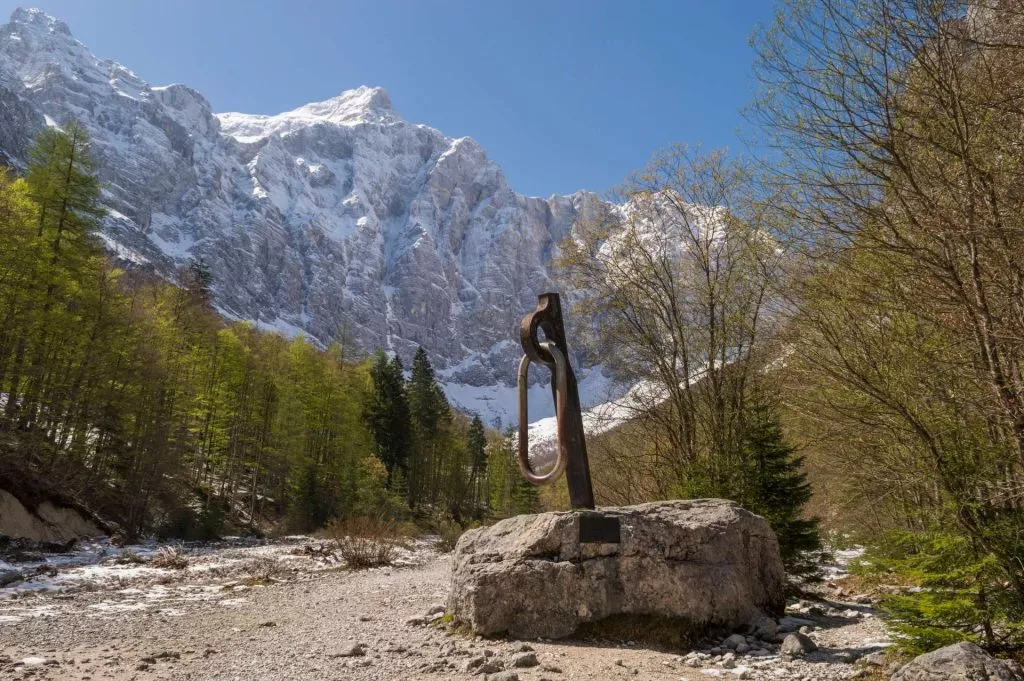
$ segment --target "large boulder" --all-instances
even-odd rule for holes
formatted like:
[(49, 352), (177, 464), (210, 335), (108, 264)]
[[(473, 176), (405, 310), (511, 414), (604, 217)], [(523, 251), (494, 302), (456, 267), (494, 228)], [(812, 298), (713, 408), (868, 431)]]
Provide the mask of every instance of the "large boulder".
[(994, 658), (974, 643), (960, 642), (919, 656), (897, 671), (892, 677), (892, 681), (1024, 681), (1020, 667), (1015, 663)]
[(482, 636), (506, 635), (517, 638), (558, 638), (570, 635), (581, 625), (617, 615), (660, 617), (695, 634), (738, 628), (759, 616), (781, 614), (784, 608), (784, 573), (776, 538), (764, 519), (726, 500), (706, 499), (649, 503), (636, 506), (518, 516), (462, 535), (455, 550), (449, 613)]

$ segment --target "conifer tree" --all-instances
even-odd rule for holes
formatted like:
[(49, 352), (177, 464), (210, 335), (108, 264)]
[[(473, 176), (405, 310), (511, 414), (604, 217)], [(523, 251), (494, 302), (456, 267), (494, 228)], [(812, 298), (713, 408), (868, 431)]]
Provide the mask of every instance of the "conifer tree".
[(400, 472), (403, 479), (408, 479), (408, 461), (411, 430), (408, 404), (406, 398), (403, 371), (401, 361), (397, 356), (390, 360), (383, 352), (378, 352), (371, 372), (373, 388), (369, 401), (364, 410), (364, 417), (370, 429), (376, 446), (377, 456), (384, 464), (388, 472), (389, 485), (396, 471)]
[(746, 508), (765, 517), (778, 537), (783, 560), (788, 570), (795, 574), (809, 574), (815, 571), (811, 552), (821, 548), (817, 519), (806, 519), (801, 517), (803, 509), (812, 496), (811, 488), (802, 469), (803, 457), (793, 455), (795, 450), (785, 442), (777, 415), (768, 405), (759, 405), (753, 411), (744, 441), (746, 467), (742, 492), (738, 496)]
[(467, 435), (467, 450), (470, 463), (470, 488), (472, 492), (473, 516), (479, 518), (482, 514), (488, 503), (486, 492), (487, 488), (486, 472), (487, 462), (487, 440), (484, 425), (478, 414), (474, 414)]
[(419, 347), (414, 355), (411, 373), (407, 386), (409, 409), (414, 434), (409, 479), (410, 495), (413, 506), (422, 502), (431, 503), (439, 501), (446, 483), (451, 480), (448, 463), (445, 459), (444, 439), (449, 436), (448, 427), (451, 423), (451, 409), (437, 380), (424, 348)]

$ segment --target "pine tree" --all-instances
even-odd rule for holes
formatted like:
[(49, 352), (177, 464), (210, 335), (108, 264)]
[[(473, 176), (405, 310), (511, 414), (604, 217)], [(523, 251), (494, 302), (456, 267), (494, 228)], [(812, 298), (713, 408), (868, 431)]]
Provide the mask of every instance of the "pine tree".
[(761, 405), (754, 410), (744, 442), (745, 465), (744, 488), (738, 496), (746, 508), (765, 517), (777, 535), (784, 564), (791, 573), (809, 575), (816, 570), (809, 553), (821, 548), (817, 519), (805, 519), (801, 517), (803, 509), (812, 496), (811, 488), (802, 469), (803, 457), (794, 456), (795, 449), (785, 442), (777, 415), (769, 406)]
[(439, 502), (450, 480), (448, 463), (445, 459), (446, 448), (443, 444), (444, 439), (450, 435), (448, 428), (451, 423), (451, 409), (436, 379), (434, 372), (424, 349), (420, 346), (414, 355), (411, 373), (406, 389), (412, 426), (414, 431), (412, 460), (409, 467), (409, 485), (412, 504)]
[(467, 451), (470, 463), (470, 487), (472, 491), (473, 516), (479, 518), (486, 508), (488, 502), (486, 493), (487, 487), (486, 473), (487, 461), (487, 439), (484, 425), (478, 414), (474, 414), (467, 435)]
[(414, 355), (408, 389), (409, 408), (413, 423), (421, 436), (429, 440), (436, 438), (440, 430), (450, 415), (450, 408), (442, 391), (436, 380), (435, 374), (424, 349), (420, 346)]
[(396, 471), (400, 471), (403, 479), (408, 479), (408, 459), (410, 446), (411, 428), (408, 403), (406, 398), (403, 371), (400, 359), (396, 356), (390, 361), (383, 352), (378, 352), (370, 372), (373, 385), (372, 393), (364, 410), (364, 417), (370, 429), (376, 446), (377, 456), (385, 465), (388, 472), (389, 484)]

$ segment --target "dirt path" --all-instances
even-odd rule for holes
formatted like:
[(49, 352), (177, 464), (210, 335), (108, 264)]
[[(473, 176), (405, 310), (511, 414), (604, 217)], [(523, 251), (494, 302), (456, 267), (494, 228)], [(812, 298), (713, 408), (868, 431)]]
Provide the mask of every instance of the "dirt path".
[[(297, 680), (482, 679), (484, 670), (506, 669), (505, 676), (492, 674), (491, 678), (594, 680), (628, 678), (677, 681), (714, 678), (751, 679), (846, 679), (859, 672), (851, 659), (876, 649), (885, 629), (865, 604), (816, 604), (821, 611), (799, 616), (823, 626), (810, 634), (823, 648), (805, 661), (784, 661), (774, 654), (758, 658), (726, 655), (696, 657), (627, 645), (619, 646), (582, 642), (508, 642), (473, 639), (436, 624), (409, 623), (410, 618), (422, 618), (446, 601), (450, 559), (422, 547), (406, 557), (409, 567), (350, 572), (294, 555), (295, 545), (264, 547), (207, 552), (184, 571), (159, 571), (131, 565), (95, 572), (85, 581), (56, 590), (0, 589), (0, 677), (91, 681), (101, 679), (152, 679)], [(271, 566), (274, 562), (288, 566), (283, 574)], [(513, 668), (516, 659), (532, 666)]]

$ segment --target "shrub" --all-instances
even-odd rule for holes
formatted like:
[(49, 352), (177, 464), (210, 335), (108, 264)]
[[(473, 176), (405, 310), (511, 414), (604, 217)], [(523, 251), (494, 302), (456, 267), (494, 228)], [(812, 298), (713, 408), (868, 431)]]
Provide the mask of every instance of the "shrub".
[(898, 649), (918, 655), (959, 641), (970, 640), (993, 651), (1019, 649), (1024, 642), (1024, 608), (997, 560), (982, 550), (968, 537), (947, 531), (917, 533), (893, 532), (886, 534), (871, 547), (859, 569), (870, 573), (881, 574), (916, 586), (882, 600), (881, 608), (889, 614)]
[(146, 562), (144, 558), (136, 552), (130, 549), (127, 549), (120, 552), (113, 560), (114, 563), (118, 565), (140, 565)]
[(444, 553), (450, 552), (454, 550), (457, 544), (458, 540), (464, 532), (463, 528), (454, 523), (448, 523), (442, 525), (439, 529), (439, 537), (435, 545), (438, 550)]
[(323, 535), (337, 542), (341, 556), (351, 569), (361, 569), (389, 565), (393, 562), (398, 548), (404, 545), (407, 537), (403, 532), (401, 526), (393, 521), (369, 517), (359, 517), (351, 519), (331, 521), (322, 531)]
[(188, 558), (173, 547), (165, 546), (160, 548), (157, 554), (149, 561), (149, 565), (153, 567), (166, 569), (181, 570), (187, 568), (189, 564)]

